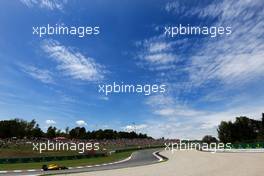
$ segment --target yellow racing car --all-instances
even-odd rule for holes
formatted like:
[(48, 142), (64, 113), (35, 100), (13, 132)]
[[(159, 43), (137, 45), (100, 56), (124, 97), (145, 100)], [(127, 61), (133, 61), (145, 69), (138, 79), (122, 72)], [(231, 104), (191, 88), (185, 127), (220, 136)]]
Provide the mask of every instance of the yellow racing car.
[(69, 169), (67, 167), (58, 165), (59, 164), (51, 164), (47, 165), (43, 165), (42, 168), (43, 171), (54, 170), (62, 170)]

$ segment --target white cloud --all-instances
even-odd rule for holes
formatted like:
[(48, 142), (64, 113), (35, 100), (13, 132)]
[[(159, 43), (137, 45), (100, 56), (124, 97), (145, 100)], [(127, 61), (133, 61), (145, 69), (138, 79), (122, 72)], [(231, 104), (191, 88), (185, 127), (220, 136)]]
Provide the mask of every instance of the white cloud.
[(176, 121), (172, 119), (164, 119), (162, 120), (154, 120), (146, 122), (146, 124), (149, 126), (144, 130), (149, 133), (147, 133), (147, 134), (155, 138), (160, 138), (162, 137), (174, 139), (201, 139), (201, 137), (205, 134), (211, 134), (208, 132), (209, 133), (205, 133), (205, 130), (202, 131), (197, 128), (194, 123), (181, 123)]
[(46, 120), (45, 124), (46, 123), (48, 125), (55, 125), (57, 123), (53, 120)]
[(220, 3), (216, 1), (212, 1), (211, 4), (207, 5), (203, 5), (203, 3), (199, 3), (197, 0), (197, 3), (193, 3), (196, 5), (192, 5), (188, 4), (189, 3), (185, 1), (173, 0), (175, 1), (168, 2), (165, 6), (165, 10), (171, 14), (177, 15), (178, 18), (195, 16), (202, 17), (218, 17), (216, 16), (220, 15), (221, 11), (223, 8)]
[(219, 68), (214, 74), (216, 77), (226, 82), (227, 83), (234, 83), (234, 81), (239, 82), (244, 81), (242, 82), (247, 82), (251, 80), (252, 80), (258, 76), (262, 76), (264, 72), (264, 52), (260, 52), (258, 53), (254, 53), (254, 55), (250, 54), (250, 53), (227, 56), (230, 57), (234, 57), (230, 60), (227, 58), (223, 61), (220, 63)]
[[(205, 111), (201, 114), (198, 110), (196, 114), (194, 111), (191, 115), (192, 118), (184, 118), (184, 121), (181, 116), (173, 113), (166, 114), (167, 118), (151, 119), (143, 123), (146, 125), (142, 132), (147, 132), (151, 136), (157, 138), (164, 137), (171, 138), (176, 139), (174, 138), (187, 139), (202, 139), (203, 136), (208, 134), (217, 137), (217, 128), (221, 121), (234, 121), (236, 117), (245, 116), (255, 119), (261, 119), (261, 114), (263, 111), (263, 105), (259, 105), (253, 104), (255, 105), (244, 105), (228, 108), (230, 109), (225, 109), (221, 111)], [(128, 128), (133, 130), (133, 125)]]
[[(201, 139), (205, 135), (209, 134), (217, 137), (217, 127), (221, 121), (231, 121), (235, 120), (235, 117), (243, 116), (247, 116), (254, 119), (260, 119), (261, 114), (263, 111), (264, 103), (261, 99), (254, 102), (240, 103), (247, 100), (247, 96), (243, 94), (244, 98), (241, 97), (242, 95), (227, 100), (229, 101), (225, 106), (227, 107), (222, 107), (217, 110), (212, 109), (202, 110), (199, 108), (195, 108), (185, 105), (179, 101), (172, 95), (157, 95), (155, 96), (151, 96), (146, 100), (146, 104), (149, 105), (154, 115), (158, 115), (159, 118), (153, 118), (146, 121), (143, 123), (147, 125), (146, 126), (143, 131), (156, 138), (163, 137), (187, 139)], [(226, 105), (231, 104), (228, 106)]]
[(77, 122), (76, 120), (76, 125), (81, 126), (86, 126), (88, 124), (83, 120), (78, 120)]
[(203, 115), (207, 113), (205, 112), (191, 108), (186, 105), (182, 104), (175, 99), (172, 95), (154, 95), (156, 96), (151, 96), (146, 100), (146, 104), (151, 106), (152, 109), (154, 114), (164, 117), (172, 118), (176, 118), (193, 117), (199, 115)]
[(161, 116), (174, 117), (191, 117), (199, 115), (204, 114), (203, 112), (197, 110), (182, 106), (175, 106), (177, 107), (169, 108), (162, 108), (154, 111), (154, 113)]
[(98, 98), (101, 100), (108, 101), (109, 99), (109, 97), (105, 96), (101, 97)]
[(145, 67), (150, 70), (165, 70), (174, 68), (175, 63), (177, 63), (178, 59), (177, 55), (172, 52), (172, 46), (178, 43), (174, 42), (166, 42), (163, 37), (164, 36), (160, 36), (158, 37), (154, 37), (148, 40), (141, 41), (136, 43), (137, 47), (143, 48), (140, 51), (137, 56), (138, 61), (138, 65)]
[[(203, 25), (202, 21), (206, 22), (210, 19), (215, 22), (209, 25), (214, 26), (228, 26), (232, 27), (232, 34), (229, 36), (218, 36), (217, 40), (209, 38), (201, 38), (198, 42), (190, 41), (192, 50), (188, 50), (192, 55), (187, 57), (183, 54), (179, 52), (177, 54), (177, 60), (181, 60), (184, 59), (188, 65), (181, 65), (182, 71), (177, 66), (171, 67), (165, 67), (175, 73), (180, 71), (188, 72), (189, 78), (187, 81), (191, 82), (192, 86), (200, 86), (216, 80), (224, 84), (232, 83), (237, 85), (251, 82), (263, 77), (264, 73), (264, 60), (262, 59), (264, 56), (264, 46), (263, 31), (264, 23), (263, 18), (264, 12), (262, 9), (264, 8), (264, 4), (262, 0), (235, 0), (213, 1), (206, 4), (198, 1), (193, 5), (183, 1), (175, 0), (165, 4), (165, 10), (171, 15), (175, 15), (175, 17), (184, 19), (185, 17), (192, 18), (196, 18), (201, 21), (201, 26)], [(148, 40), (157, 43), (164, 42), (164, 38), (160, 37), (152, 37), (156, 40)], [(177, 50), (178, 47), (172, 47), (171, 41), (167, 41), (168, 46), (173, 50)], [(173, 78), (173, 74), (169, 76)], [(174, 63), (168, 63), (171, 65)]]
[(145, 56), (144, 59), (149, 62), (153, 64), (166, 64), (174, 61), (175, 60), (175, 56), (173, 54), (165, 53), (157, 53), (159, 54), (147, 55)]
[(170, 12), (174, 11), (175, 13), (175, 11), (181, 13), (179, 11), (184, 8), (181, 7), (181, 6), (179, 1), (172, 1), (174, 2), (170, 2), (165, 5), (165, 10), (169, 12)]
[(41, 69), (37, 68), (33, 66), (22, 66), (23, 71), (31, 76), (31, 77), (40, 81), (47, 84), (51, 84), (55, 83), (54, 78), (53, 80), (52, 74), (49, 70)]
[[(263, 1), (259, 0), (254, 1), (250, 0), (246, 1), (240, 0), (226, 0), (224, 1), (214, 2), (208, 5), (202, 6), (198, 4), (189, 8), (183, 3), (177, 0), (166, 5), (171, 8), (165, 8), (170, 12), (176, 13), (180, 16), (198, 17), (202, 20), (208, 18), (213, 18), (218, 17), (215, 23), (211, 24), (211, 26), (228, 26), (232, 27), (232, 34), (226, 37), (222, 36), (217, 37), (217, 41), (210, 38), (206, 39), (201, 39), (201, 42), (193, 44), (193, 48), (197, 48), (197, 52), (190, 57), (191, 65), (188, 65), (190, 80), (194, 85), (199, 86), (212, 80), (218, 80), (225, 84), (231, 83), (242, 84), (250, 82), (248, 81), (253, 81), (263, 76), (264, 72), (263, 66), (264, 64), (264, 47), (263, 32), (264, 23), (263, 19), (264, 11), (263, 12), (264, 5)], [(183, 13), (180, 9), (186, 9)]]
[[(264, 5), (263, 1), (258, 0), (254, 1), (250, 0), (246, 1), (238, 0), (225, 0), (206, 5), (196, 5), (192, 7), (185, 6), (183, 1), (174, 1), (166, 6), (165, 9), (179, 18), (190, 17), (202, 20), (215, 19), (211, 26), (232, 26), (232, 34), (229, 36), (220, 36), (215, 39), (209, 38), (200, 38), (199, 42), (190, 39), (187, 43), (180, 39), (176, 41), (182, 42), (180, 46), (170, 41), (165, 41), (163, 37), (153, 37), (143, 42), (144, 50), (139, 53), (145, 57), (154, 53), (150, 51), (156, 51), (156, 53), (177, 53), (176, 60), (185, 60), (184, 64), (179, 65), (175, 62), (163, 64), (168, 66), (165, 75), (163, 70), (159, 70), (157, 65), (151, 64), (151, 60), (146, 60), (147, 66), (158, 72), (162, 72), (158, 80), (162, 82), (166, 82), (169, 91), (167, 95), (151, 97), (146, 101), (154, 114), (164, 118), (160, 118), (146, 123), (148, 127), (148, 131), (157, 137), (165, 136), (193, 138), (200, 138), (206, 134), (212, 134), (216, 135), (216, 126), (223, 120), (233, 120), (237, 116), (246, 115), (252, 118), (258, 118), (263, 110), (262, 91), (254, 86), (264, 78), (264, 42), (263, 33), (264, 23), (263, 19), (264, 13), (263, 9)], [(190, 54), (186, 57), (185, 53), (181, 53), (178, 49), (187, 45), (191, 46)], [(195, 97), (204, 96), (204, 101), (201, 102)], [(152, 43), (164, 43), (168, 43), (157, 47)], [(217, 106), (211, 101), (222, 101)], [(146, 46), (155, 46), (153, 50)]]
[(130, 132), (132, 131), (136, 131), (137, 133), (143, 131), (145, 131), (143, 130), (147, 128), (147, 125), (145, 124), (139, 124), (137, 125), (128, 125), (124, 127), (123, 126), (123, 130)]
[(39, 7), (44, 9), (53, 10), (63, 10), (64, 7), (67, 2), (67, 0), (20, 0), (23, 4), (30, 8), (35, 7)]
[(77, 79), (85, 81), (98, 81), (104, 78), (104, 75), (103, 66), (95, 62), (95, 59), (94, 59), (90, 57), (86, 57), (79, 52), (76, 52), (71, 48), (64, 46), (57, 41), (53, 40), (45, 40), (42, 46), (42, 49), (47, 53), (49, 57), (53, 58), (58, 64), (57, 69), (63, 73), (64, 75), (72, 77), (73, 79)]
[(145, 44), (147, 48), (150, 53), (156, 53), (169, 50), (171, 49), (171, 44), (164, 42), (152, 42), (154, 43), (146, 41), (145, 41), (146, 43)]
[(150, 105), (152, 107), (160, 106), (163, 107), (167, 107), (174, 103), (174, 101), (173, 97), (164, 95), (162, 93), (161, 95), (157, 94), (159, 95), (155, 95), (148, 97), (147, 101), (146, 99), (146, 104)]

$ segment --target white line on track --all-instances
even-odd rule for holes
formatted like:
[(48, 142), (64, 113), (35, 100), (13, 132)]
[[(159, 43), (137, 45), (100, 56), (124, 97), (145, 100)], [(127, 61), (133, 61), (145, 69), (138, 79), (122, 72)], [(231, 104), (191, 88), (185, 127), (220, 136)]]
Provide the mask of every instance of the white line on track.
[(22, 170), (16, 170), (12, 171), (17, 173), (18, 172), (22, 172)]
[(38, 170), (32, 169), (30, 170), (26, 170), (29, 172), (33, 172)]
[(158, 155), (157, 156), (158, 151), (154, 152), (153, 151), (153, 155), (159, 160), (159, 162), (163, 161), (163, 158)]

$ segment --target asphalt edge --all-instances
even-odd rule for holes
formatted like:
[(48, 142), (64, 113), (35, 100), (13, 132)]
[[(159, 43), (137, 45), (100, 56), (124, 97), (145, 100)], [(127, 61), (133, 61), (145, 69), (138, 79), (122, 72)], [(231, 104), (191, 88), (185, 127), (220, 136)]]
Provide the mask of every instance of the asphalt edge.
[[(68, 167), (69, 170), (76, 169), (88, 168), (95, 167), (110, 165), (115, 164), (122, 163), (130, 160), (133, 154), (133, 152), (130, 156), (124, 159), (118, 161), (107, 163), (105, 163), (93, 165), (82, 166)], [(6, 174), (10, 173), (14, 174), (16, 173), (18, 174), (24, 172), (28, 172), (30, 175), (30, 172), (43, 171), (43, 174), (40, 175), (46, 175), (42, 169), (29, 169), (27, 170), (14, 170), (0, 171), (0, 175), (2, 174)]]
[(153, 154), (159, 161), (160, 162), (167, 161), (168, 159), (168, 158), (160, 154), (161, 151), (155, 151), (157, 152), (153, 152)]

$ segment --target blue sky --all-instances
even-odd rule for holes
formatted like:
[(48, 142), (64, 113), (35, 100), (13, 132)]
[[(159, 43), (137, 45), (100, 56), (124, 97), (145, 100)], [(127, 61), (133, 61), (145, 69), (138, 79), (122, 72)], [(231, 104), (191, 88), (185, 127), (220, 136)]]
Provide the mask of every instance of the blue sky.
[[(28, 0), (14, 1), (5, 0), (0, 2), (0, 119), (21, 118), (29, 120), (34, 118), (44, 129), (51, 125), (55, 125), (62, 129), (66, 127), (84, 126), (90, 130), (101, 128), (111, 128), (119, 130), (131, 130), (133, 123), (138, 131), (145, 132), (155, 137), (188, 138), (200, 138), (206, 134), (216, 135), (216, 128), (221, 120), (231, 120), (240, 115), (245, 115), (255, 118), (259, 118), (264, 110), (263, 78), (264, 72), (264, 35), (263, 31), (264, 23), (264, 4), (262, 0), (246, 1), (233, 0), (215, 1), (166, 1), (162, 0), (148, 1), (135, 0), (87, 1)], [(163, 35), (165, 25), (177, 26), (179, 24), (198, 26), (232, 26), (232, 32), (231, 36), (223, 36), (212, 38), (205, 36), (185, 36), (170, 38)], [(147, 96), (143, 94), (112, 94), (107, 97), (98, 92), (98, 84), (105, 84), (114, 82), (133, 84), (166, 84), (168, 89), (166, 93)], [(63, 24), (69, 26), (100, 26), (100, 35), (81, 38), (74, 36), (49, 36), (39, 37), (32, 34), (32, 26)]]

